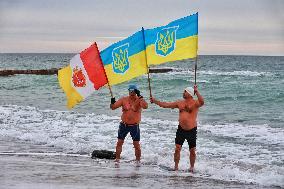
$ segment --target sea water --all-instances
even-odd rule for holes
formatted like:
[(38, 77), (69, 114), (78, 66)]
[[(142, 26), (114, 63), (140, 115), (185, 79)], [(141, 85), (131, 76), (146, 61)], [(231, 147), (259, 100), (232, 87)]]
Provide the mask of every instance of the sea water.
[[(149, 104), (149, 109), (142, 111), (141, 132), (142, 168), (135, 171), (135, 176), (139, 175), (138, 184), (143, 181), (144, 185), (131, 184), (133, 175), (128, 175), (132, 166), (127, 163), (120, 168), (119, 177), (125, 185), (112, 182), (103, 186), (110, 188), (115, 187), (158, 188), (185, 187), (190, 186), (197, 188), (209, 188), (212, 183), (221, 188), (229, 187), (235, 184), (235, 188), (261, 188), (284, 187), (284, 57), (244, 56), (198, 56), (197, 82), (198, 88), (206, 103), (199, 111), (198, 122), (196, 174), (189, 177), (196, 181), (189, 180), (186, 171), (189, 167), (188, 144), (184, 144), (181, 154), (180, 168), (184, 175), (174, 175), (163, 167), (173, 167), (174, 140), (178, 122), (178, 111), (174, 109), (163, 109), (149, 102), (149, 93), (147, 76), (142, 76), (127, 82), (111, 87), (116, 99), (128, 94), (127, 87), (129, 83), (137, 84), (144, 98)], [(41, 157), (44, 162), (57, 162), (58, 156), (66, 167), (58, 171), (58, 173), (67, 168), (69, 164), (75, 164), (85, 158), (84, 166), (88, 167), (88, 174), (99, 177), (95, 186), (113, 176), (112, 161), (91, 160), (89, 155), (94, 149), (115, 150), (117, 132), (121, 113), (120, 109), (113, 111), (109, 108), (111, 98), (107, 86), (95, 92), (90, 96), (71, 110), (67, 110), (65, 95), (59, 86), (56, 75), (15, 75), (7, 77), (0, 77), (0, 151), (0, 159), (10, 161), (11, 167), (16, 166), (15, 162), (21, 153), (32, 154), (27, 156), (30, 164), (35, 157)], [(172, 72), (150, 74), (152, 95), (159, 100), (169, 102), (181, 99), (185, 87), (194, 85), (194, 61), (182, 60), (157, 66), (151, 68), (173, 68)], [(74, 54), (0, 54), (0, 69), (41, 69), (60, 68), (68, 65), (70, 60)], [(125, 162), (135, 159), (131, 138), (128, 136), (123, 147), (122, 158)], [(6, 187), (19, 187), (12, 178), (17, 174), (12, 172), (9, 176), (0, 177), (0, 181)], [(64, 161), (68, 154), (78, 155), (77, 159), (68, 160)], [(22, 185), (23, 188), (30, 188), (37, 179), (28, 184)], [(96, 169), (96, 173), (90, 170), (93, 165)], [(82, 182), (77, 188), (85, 188)], [(35, 153), (35, 148), (40, 148), (39, 153)], [(87, 183), (93, 180), (84, 178)], [(82, 177), (81, 173), (74, 177)], [(60, 188), (58, 184), (53, 188)], [(7, 166), (6, 171), (11, 168)]]

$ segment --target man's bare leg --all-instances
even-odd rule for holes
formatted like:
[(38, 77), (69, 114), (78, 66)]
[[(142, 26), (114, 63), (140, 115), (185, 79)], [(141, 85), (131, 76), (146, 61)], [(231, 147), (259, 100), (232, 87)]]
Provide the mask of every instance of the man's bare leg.
[(140, 162), (141, 156), (141, 150), (139, 141), (133, 141), (133, 143), (135, 150), (136, 161), (139, 162)]
[(180, 159), (181, 145), (177, 144), (176, 145), (174, 156), (175, 168), (174, 168), (176, 172), (178, 169), (179, 161)]
[(133, 141), (133, 144), (135, 149), (136, 163), (136, 167), (140, 167), (141, 166), (140, 162), (141, 156), (141, 149), (139, 141)]
[(196, 157), (195, 147), (193, 148), (191, 148), (190, 151), (190, 167), (189, 171), (193, 173), (194, 166)]
[(119, 162), (121, 153), (122, 151), (122, 146), (124, 142), (124, 140), (120, 139), (118, 139), (116, 146), (116, 157), (115, 161), (118, 162)]

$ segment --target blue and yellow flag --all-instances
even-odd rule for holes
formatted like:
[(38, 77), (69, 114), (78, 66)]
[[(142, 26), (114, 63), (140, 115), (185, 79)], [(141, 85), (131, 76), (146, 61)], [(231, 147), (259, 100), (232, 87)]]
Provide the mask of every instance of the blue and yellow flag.
[(113, 85), (124, 82), (144, 74), (147, 73), (146, 59), (145, 48), (142, 31), (139, 31), (131, 36), (110, 46), (102, 51), (101, 52), (101, 56), (105, 71), (110, 85)]
[(198, 13), (191, 15), (174, 21), (165, 26), (163, 26), (151, 29), (147, 29), (144, 31), (148, 65), (155, 65), (167, 62), (191, 58), (195, 58), (197, 56), (198, 42)]

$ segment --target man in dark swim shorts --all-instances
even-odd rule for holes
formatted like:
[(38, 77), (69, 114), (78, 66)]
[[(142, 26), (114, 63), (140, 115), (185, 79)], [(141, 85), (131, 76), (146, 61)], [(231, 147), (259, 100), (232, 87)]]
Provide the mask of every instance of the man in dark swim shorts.
[(179, 125), (177, 130), (176, 133), (175, 144), (177, 144), (181, 146), (182, 146), (185, 140), (187, 140), (189, 148), (190, 149), (195, 148), (196, 146), (197, 127), (192, 128), (194, 129), (189, 130), (185, 130)]
[[(175, 141), (176, 145), (174, 156), (175, 167), (173, 168), (178, 171), (178, 166), (180, 158), (180, 154), (182, 146), (186, 138), (189, 146), (190, 156), (190, 166), (189, 171), (193, 173), (196, 156), (195, 150), (196, 150), (197, 123), (196, 122), (198, 112), (200, 107), (204, 105), (204, 100), (197, 89), (197, 87), (195, 84), (194, 88), (188, 87), (184, 90), (183, 95), (184, 99), (173, 102), (163, 102), (159, 101), (152, 97), (150, 99), (151, 103), (154, 103), (164, 108), (179, 108), (179, 125), (177, 130), (176, 135)], [(193, 97), (195, 93), (198, 99), (196, 101)]]

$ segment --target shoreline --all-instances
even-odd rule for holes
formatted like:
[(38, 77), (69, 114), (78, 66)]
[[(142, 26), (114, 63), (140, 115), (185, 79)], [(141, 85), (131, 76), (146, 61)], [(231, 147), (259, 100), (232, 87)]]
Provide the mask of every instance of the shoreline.
[(69, 154), (65, 154), (61, 152), (56, 152), (54, 148), (37, 145), (32, 145), (26, 142), (19, 142), (5, 141), (0, 139), (1, 143), (6, 145), (0, 145), (0, 165), (2, 169), (0, 176), (1, 187), (6, 189), (23, 188), (40, 188), (44, 189), (49, 188), (92, 188), (165, 188), (173, 188), (177, 187), (184, 188), (193, 188), (197, 189), (206, 188), (237, 188), (241, 189), (252, 188), (280, 188), (278, 187), (268, 187), (251, 184), (246, 184), (233, 181), (230, 182), (211, 179), (204, 177), (200, 177), (192, 176), (191, 173), (182, 173), (162, 170), (158, 166), (145, 164), (140, 167), (135, 167), (133, 163), (122, 163), (120, 168), (114, 168), (113, 160), (91, 159), (90, 155)]

